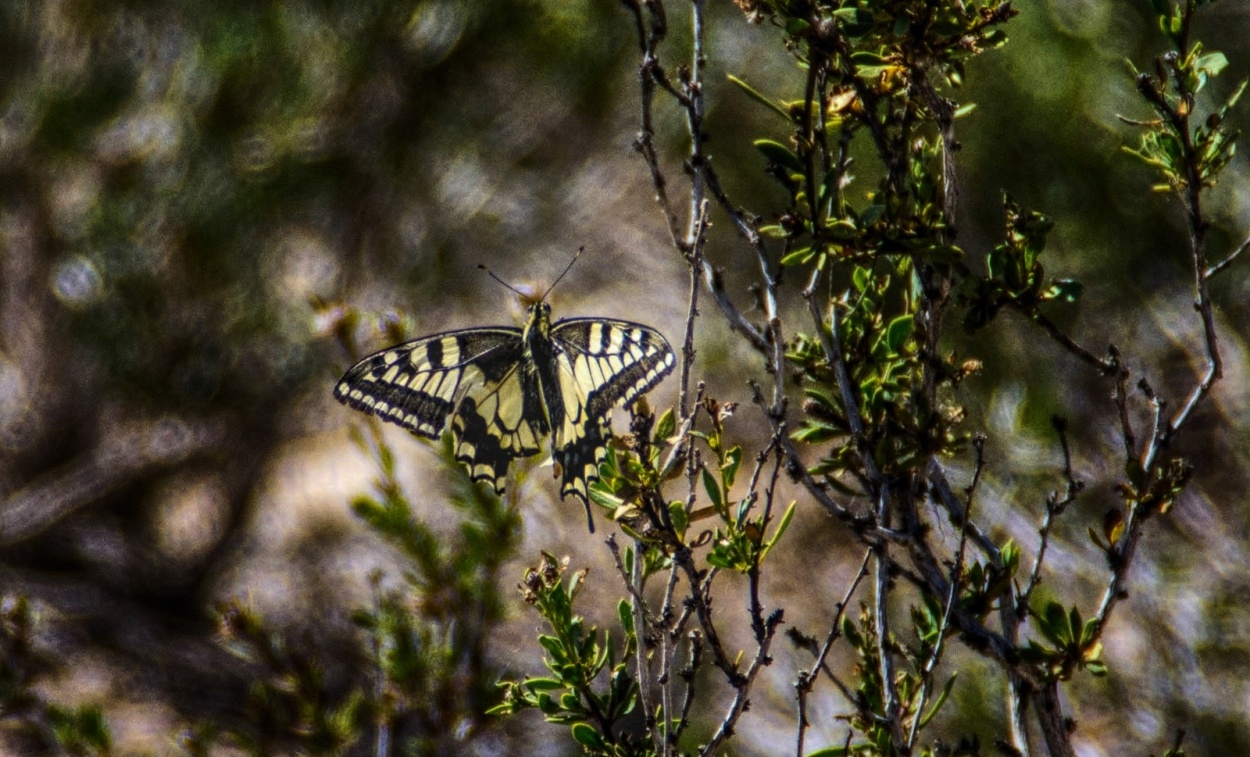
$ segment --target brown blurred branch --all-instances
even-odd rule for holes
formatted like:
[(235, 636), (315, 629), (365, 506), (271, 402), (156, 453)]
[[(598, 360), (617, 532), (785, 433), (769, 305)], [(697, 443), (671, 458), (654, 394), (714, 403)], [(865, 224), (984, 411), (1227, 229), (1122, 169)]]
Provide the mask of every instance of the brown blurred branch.
[(9, 547), (35, 537), (69, 515), (103, 498), (155, 469), (168, 467), (205, 453), (221, 444), (224, 434), (222, 426), (215, 422), (188, 421), (172, 417), (167, 417), (149, 422), (131, 422), (114, 429), (103, 438), (94, 450), (47, 474), (9, 496), (0, 506), (0, 547)]

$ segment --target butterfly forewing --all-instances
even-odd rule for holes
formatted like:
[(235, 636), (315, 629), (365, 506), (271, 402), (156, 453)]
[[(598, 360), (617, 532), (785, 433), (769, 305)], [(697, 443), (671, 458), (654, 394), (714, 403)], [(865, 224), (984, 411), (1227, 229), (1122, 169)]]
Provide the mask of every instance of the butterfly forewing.
[(343, 403), (402, 426), (419, 435), (437, 439), (445, 428), (448, 417), (454, 414), (455, 456), (467, 465), (474, 479), (487, 480), (500, 492), (509, 460), (537, 453), (548, 430), (534, 390), (526, 392), (518, 370), (521, 363), (522, 346), (519, 329), (487, 328), (447, 332), (403, 344), (370, 355), (348, 371), (336, 386), (335, 395)]

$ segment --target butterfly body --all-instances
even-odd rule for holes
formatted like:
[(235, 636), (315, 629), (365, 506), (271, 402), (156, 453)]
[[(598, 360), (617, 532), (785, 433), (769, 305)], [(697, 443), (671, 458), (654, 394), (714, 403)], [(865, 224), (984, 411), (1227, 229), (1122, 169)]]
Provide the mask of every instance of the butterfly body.
[(455, 457), (467, 467), (472, 478), (492, 484), (502, 494), (508, 466), (513, 459), (538, 454), (548, 438), (563, 496), (576, 495), (586, 504), (589, 519), (588, 484), (596, 479), (610, 433), (611, 408), (630, 403), (655, 386), (672, 370), (676, 358), (662, 334), (642, 324), (610, 319), (576, 318), (550, 323), (550, 305), (540, 300), (532, 304), (524, 328), (492, 327), (444, 332), (405, 343), (368, 356), (349, 370), (337, 384), (333, 394), (343, 403), (402, 426), (421, 436), (438, 439), (450, 418)]

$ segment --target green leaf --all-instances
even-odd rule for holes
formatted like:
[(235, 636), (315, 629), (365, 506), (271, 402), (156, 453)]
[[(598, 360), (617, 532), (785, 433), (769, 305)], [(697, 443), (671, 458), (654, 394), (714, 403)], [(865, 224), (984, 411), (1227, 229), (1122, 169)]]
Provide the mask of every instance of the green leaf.
[(544, 677), (537, 677), (533, 678), (528, 678), (524, 680), (524, 685), (533, 691), (548, 691), (566, 688), (565, 683), (557, 679)]
[(588, 748), (593, 749), (603, 750), (606, 746), (600, 733), (594, 728), (586, 723), (574, 723), (571, 728), (571, 732), (573, 737), (576, 742)]
[(734, 484), (743, 456), (742, 450), (740, 446), (734, 446), (725, 454), (725, 461), (722, 466), (722, 476), (725, 483), (726, 490), (730, 489)]
[(852, 283), (857, 292), (864, 292), (867, 288), (871, 281), (872, 274), (869, 268), (861, 266), (856, 266), (853, 271), (852, 276)]
[(766, 139), (761, 139), (753, 142), (756, 149), (760, 151), (769, 162), (790, 169), (793, 173), (805, 174), (806, 169), (790, 149), (778, 142)]
[(770, 550), (780, 539), (786, 531), (792, 520), (795, 510), (796, 502), (792, 501), (785, 511), (773, 532), (773, 534), (765, 544), (762, 549), (759, 560), (762, 562)]
[(853, 648), (858, 649), (863, 648), (864, 640), (856, 625), (849, 615), (843, 615), (841, 632), (844, 638), (846, 638)]
[(976, 110), (977, 106), (976, 103), (967, 103), (956, 109), (954, 113), (954, 119), (959, 119), (969, 115)]
[(612, 511), (625, 504), (623, 499), (612, 494), (604, 488), (604, 481), (601, 479), (591, 486), (588, 491), (589, 496), (592, 502), (605, 508)]
[(898, 352), (914, 329), (914, 318), (910, 315), (901, 315), (891, 320), (885, 332), (884, 340), (886, 345), (891, 352)]
[(1088, 646), (1095, 641), (1098, 630), (1098, 618), (1092, 618), (1087, 620), (1081, 630), (1080, 645), (1083, 648)]
[(675, 415), (672, 408), (667, 408), (656, 423), (654, 434), (654, 443), (658, 446), (667, 444), (669, 439), (674, 435), (676, 429), (675, 420)]
[(1066, 638), (1064, 633), (1067, 627), (1067, 614), (1062, 606), (1058, 602), (1050, 601), (1044, 609), (1039, 629), (1049, 640), (1057, 644), (1066, 644), (1070, 637)]
[(957, 246), (953, 245), (935, 245), (928, 250), (925, 254), (926, 258), (932, 262), (938, 264), (952, 264), (960, 261), (964, 256), (963, 250)]
[(921, 728), (927, 726), (932, 719), (936, 716), (949, 697), (950, 693), (957, 678), (958, 671), (949, 678), (944, 686), (942, 691), (935, 700), (927, 713), (921, 718), (920, 725)]
[(621, 627), (627, 635), (631, 635), (635, 634), (634, 619), (630, 603), (623, 599), (618, 602), (617, 610), (619, 623)]
[(570, 604), (579, 592), (583, 581), (587, 574), (586, 570), (584, 569), (573, 572), (569, 579), (567, 592), (570, 602)]
[(538, 636), (538, 642), (547, 652), (551, 660), (558, 664), (563, 662), (566, 658), (566, 654), (560, 639), (546, 634)]
[(842, 22), (847, 35), (853, 38), (864, 35), (872, 30), (874, 25), (874, 18), (872, 12), (866, 9), (852, 6), (842, 8), (832, 11), (831, 15)]
[(1228, 110), (1234, 107), (1244, 93), (1250, 80), (1243, 80), (1220, 108), (1219, 113), (1222, 119), (1226, 115)]
[(681, 502), (671, 502), (668, 507), (671, 520), (675, 529), (680, 533), (684, 532), (688, 524), (688, 519), (684, 504)]
[(801, 18), (795, 17), (788, 17), (785, 23), (785, 31), (790, 36), (796, 37), (806, 33), (811, 27), (810, 23)]
[(1217, 75), (1227, 67), (1228, 61), (1225, 55), (1221, 52), (1215, 51), (1202, 56), (1197, 59), (1194, 64), (1195, 71), (1212, 77)]
[(846, 219), (839, 219), (829, 223), (826, 227), (827, 234), (831, 239), (841, 242), (850, 242), (854, 240), (858, 233), (858, 229), (852, 220)]
[(724, 501), (719, 485), (706, 467), (701, 470), (704, 487), (715, 508), (718, 512), (722, 512), (724, 508)]
[(1001, 549), (1000, 554), (1003, 564), (1009, 574), (1014, 575), (1018, 569), (1021, 555), (1019, 545), (1012, 539), (1008, 539)]
[(987, 266), (987, 274), (990, 279), (1002, 279), (1004, 271), (1009, 263), (1008, 251), (1002, 246), (998, 246), (989, 253), (986, 258)]
[(792, 121), (790, 114), (783, 108), (756, 90), (743, 80), (732, 75), (726, 76), (730, 82), (738, 87), (752, 99), (779, 114), (788, 122)]
[(779, 261), (781, 266), (801, 265), (806, 264), (812, 260), (815, 256), (815, 252), (811, 246), (807, 246), (784, 255)]
[(811, 444), (817, 444), (844, 436), (848, 433), (846, 429), (829, 423), (814, 421), (807, 418), (800, 429), (793, 433), (791, 438), (796, 441)]

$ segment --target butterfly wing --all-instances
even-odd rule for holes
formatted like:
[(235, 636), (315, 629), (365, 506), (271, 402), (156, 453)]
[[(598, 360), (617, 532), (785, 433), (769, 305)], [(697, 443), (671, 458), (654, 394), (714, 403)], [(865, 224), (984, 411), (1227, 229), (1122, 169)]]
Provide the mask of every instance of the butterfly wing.
[(525, 369), (520, 330), (501, 327), (446, 332), (398, 345), (368, 356), (350, 369), (337, 384), (333, 393), (342, 403), (408, 429), (415, 434), (438, 439), (451, 415), (455, 457), (467, 466), (473, 479), (488, 481), (501, 493), (511, 459), (536, 454), (549, 431), (533, 372)]
[(560, 468), (562, 497), (573, 493), (587, 503), (589, 482), (598, 479), (598, 466), (606, 453), (606, 445), (610, 432), (610, 412), (615, 406), (629, 404), (658, 384), (675, 366), (675, 355), (660, 332), (633, 322), (604, 319), (579, 318), (560, 321), (551, 328), (563, 404), (562, 413), (550, 413), (555, 420), (553, 457)]

